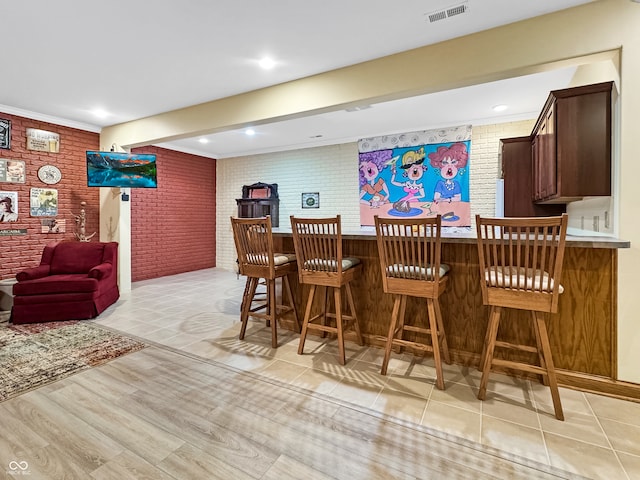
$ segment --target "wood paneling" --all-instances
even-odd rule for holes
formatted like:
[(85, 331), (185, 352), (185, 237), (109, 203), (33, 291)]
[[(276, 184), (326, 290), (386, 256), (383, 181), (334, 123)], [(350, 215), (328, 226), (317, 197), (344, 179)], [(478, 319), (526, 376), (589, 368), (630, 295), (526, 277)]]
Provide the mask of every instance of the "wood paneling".
[[(579, 374), (616, 378), (616, 342), (615, 329), (617, 286), (617, 249), (570, 247), (565, 250), (562, 285), (566, 288), (560, 299), (558, 314), (552, 315), (548, 322), (549, 335), (556, 368)], [(481, 352), (488, 320), (488, 308), (483, 305), (480, 287), (477, 249), (474, 243), (442, 243), (442, 261), (451, 267), (449, 283), (440, 301), (449, 347), (455, 362), (476, 364)], [(365, 340), (370, 345), (381, 345), (380, 338), (387, 334), (393, 303), (392, 296), (383, 293), (376, 241), (372, 239), (344, 240), (344, 254), (360, 258), (363, 264), (362, 275), (352, 282), (357, 312)], [(501, 325), (499, 337), (507, 342), (536, 345), (529, 311), (506, 310)], [(410, 297), (407, 302), (407, 321), (425, 324), (426, 318), (425, 301)], [(300, 309), (308, 291), (294, 285), (296, 300)], [(291, 238), (281, 237), (275, 240), (280, 243), (284, 251), (294, 251)], [(523, 355), (515, 351), (512, 355)]]

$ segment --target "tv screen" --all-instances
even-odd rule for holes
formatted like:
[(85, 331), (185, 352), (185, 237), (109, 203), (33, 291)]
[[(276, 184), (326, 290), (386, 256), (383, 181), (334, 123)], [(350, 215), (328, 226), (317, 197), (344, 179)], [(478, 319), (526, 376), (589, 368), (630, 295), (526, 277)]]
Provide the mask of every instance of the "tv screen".
[(156, 154), (137, 154), (113, 152), (86, 151), (88, 187), (119, 187), (142, 188), (157, 188)]

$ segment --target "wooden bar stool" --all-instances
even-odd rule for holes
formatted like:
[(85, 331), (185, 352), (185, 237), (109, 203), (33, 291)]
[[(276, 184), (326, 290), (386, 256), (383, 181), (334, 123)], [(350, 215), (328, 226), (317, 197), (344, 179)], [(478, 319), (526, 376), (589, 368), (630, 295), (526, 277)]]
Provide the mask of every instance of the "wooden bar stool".
[[(545, 319), (549, 314), (557, 312), (559, 295), (564, 290), (560, 283), (568, 217), (564, 214), (560, 217), (514, 218), (482, 218), (476, 215), (477, 236), (483, 303), (490, 306), (489, 323), (480, 362), (482, 374), (478, 398), (484, 401), (489, 374), (493, 365), (542, 375), (543, 384), (550, 386), (556, 419), (564, 420)], [(535, 346), (513, 344), (496, 340), (503, 307), (531, 311), (536, 342)], [(539, 366), (523, 361), (509, 360), (494, 358), (494, 351), (496, 347), (535, 353), (538, 358)]]
[[(241, 308), (241, 328), (239, 339), (244, 339), (249, 316), (265, 319), (271, 327), (273, 348), (277, 348), (277, 320), (287, 313), (293, 311), (296, 330), (300, 332), (300, 325), (289, 281), (287, 276), (296, 272), (297, 266), (295, 255), (274, 253), (271, 223), (270, 217), (262, 218), (241, 219), (232, 217), (231, 221), (237, 253), (240, 274), (247, 276), (247, 281), (243, 296)], [(262, 278), (266, 287), (266, 297), (264, 303), (254, 308), (252, 306), (257, 288)], [(282, 298), (286, 294), (289, 300), (289, 304), (278, 304), (276, 294), (276, 282), (278, 278), (282, 278)], [(257, 313), (264, 309), (265, 313)]]
[[(441, 215), (435, 217), (406, 219), (374, 217), (384, 292), (395, 295), (393, 311), (385, 348), (381, 374), (385, 375), (393, 346), (408, 347), (418, 350), (432, 352), (436, 369), (436, 386), (441, 390), (445, 389), (442, 369), (441, 356), (446, 362), (451, 364), (439, 302), (439, 297), (446, 288), (449, 266), (441, 263)], [(404, 324), (407, 296), (417, 297), (426, 299), (428, 328)], [(415, 334), (429, 335), (430, 343), (419, 342)], [(413, 332), (415, 340), (402, 339), (404, 332)]]
[[(298, 351), (302, 355), (308, 330), (315, 330), (323, 332), (323, 336), (328, 332), (337, 334), (339, 352), (338, 362), (345, 366), (344, 332), (350, 326), (354, 328), (358, 344), (364, 345), (356, 314), (350, 283), (361, 270), (360, 260), (352, 257), (343, 257), (342, 248), (341, 221), (339, 215), (333, 218), (317, 219), (304, 219), (291, 217), (294, 245), (299, 267), (298, 274), (300, 284), (307, 284), (311, 286), (307, 302)], [(312, 306), (317, 287), (325, 287), (325, 295), (322, 313), (311, 317)], [(333, 289), (335, 309), (335, 313), (328, 312), (328, 289)], [(343, 314), (341, 292), (344, 286), (350, 315)], [(336, 326), (329, 325), (330, 319), (335, 321)]]

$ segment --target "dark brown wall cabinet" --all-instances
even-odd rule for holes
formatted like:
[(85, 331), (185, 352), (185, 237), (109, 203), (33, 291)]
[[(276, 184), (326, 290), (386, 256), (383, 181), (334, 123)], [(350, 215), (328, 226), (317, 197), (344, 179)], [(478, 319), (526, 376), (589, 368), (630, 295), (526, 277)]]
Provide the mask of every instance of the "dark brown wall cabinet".
[(500, 154), (502, 161), (502, 172), (504, 180), (504, 217), (526, 217), (559, 215), (566, 211), (566, 206), (562, 204), (554, 205), (545, 205), (537, 204), (532, 201), (533, 193), (532, 148), (532, 140), (530, 136), (502, 139)]
[(562, 213), (566, 208), (565, 204), (590, 196), (611, 196), (611, 100), (613, 81), (579, 87), (551, 91), (530, 137), (520, 137), (501, 140), (501, 150), (504, 187), (505, 216), (541, 216)]
[(540, 203), (565, 203), (581, 199), (587, 196), (611, 196), (611, 96), (613, 81), (580, 87), (552, 91), (532, 133), (533, 199)]

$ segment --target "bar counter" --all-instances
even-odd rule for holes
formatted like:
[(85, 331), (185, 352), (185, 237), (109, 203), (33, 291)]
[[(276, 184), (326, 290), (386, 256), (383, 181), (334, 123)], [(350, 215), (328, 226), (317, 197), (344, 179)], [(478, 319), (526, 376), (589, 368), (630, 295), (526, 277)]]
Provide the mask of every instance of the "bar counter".
[[(565, 291), (560, 297), (558, 313), (552, 316), (548, 324), (549, 336), (559, 381), (562, 385), (617, 396), (640, 399), (640, 386), (617, 381), (616, 321), (617, 315), (617, 248), (630, 248), (629, 242), (609, 237), (567, 235), (562, 281)], [(454, 232), (442, 232), (442, 261), (451, 267), (447, 289), (439, 298), (450, 352), (455, 363), (471, 366), (478, 365), (488, 321), (489, 309), (483, 305), (479, 279), (480, 275), (475, 229), (458, 229)], [(363, 265), (362, 274), (352, 282), (356, 310), (365, 341), (369, 345), (382, 347), (386, 338), (393, 305), (392, 296), (383, 292), (375, 231), (373, 227), (364, 227), (358, 230), (343, 230), (343, 255), (359, 257)], [(500, 325), (499, 338), (512, 343), (536, 345), (529, 311), (506, 309)], [(426, 321), (426, 305), (419, 299), (410, 297), (407, 302), (407, 323)], [(291, 231), (283, 228), (273, 230), (276, 251), (288, 253), (294, 251)], [(296, 278), (291, 281), (298, 311), (302, 317), (309, 289), (306, 284), (300, 289)], [(516, 359), (519, 353), (509, 353), (511, 359)]]

